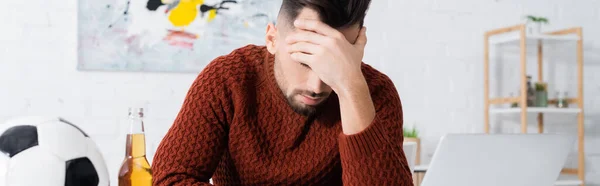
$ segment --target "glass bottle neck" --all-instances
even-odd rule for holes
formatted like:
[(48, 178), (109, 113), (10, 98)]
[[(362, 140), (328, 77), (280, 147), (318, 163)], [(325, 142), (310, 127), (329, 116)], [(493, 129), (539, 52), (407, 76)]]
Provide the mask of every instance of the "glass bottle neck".
[(143, 112), (144, 111), (140, 108), (135, 108), (137, 109), (130, 109), (128, 118), (129, 130), (128, 134), (143, 134), (144, 132)]
[(138, 157), (142, 157), (146, 155), (145, 150), (145, 136), (144, 132), (143, 111), (140, 107), (135, 109), (130, 109), (128, 121), (129, 121), (129, 130), (126, 137), (127, 138), (126, 143), (126, 156), (134, 158)]

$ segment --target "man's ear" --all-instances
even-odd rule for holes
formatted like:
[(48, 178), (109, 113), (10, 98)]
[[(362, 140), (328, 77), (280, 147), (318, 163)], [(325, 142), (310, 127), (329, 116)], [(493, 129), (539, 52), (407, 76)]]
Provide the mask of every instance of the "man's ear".
[(277, 45), (276, 46), (277, 36), (277, 30), (276, 26), (272, 23), (269, 23), (267, 26), (266, 35), (265, 37), (267, 50), (272, 54), (275, 54), (276, 49)]

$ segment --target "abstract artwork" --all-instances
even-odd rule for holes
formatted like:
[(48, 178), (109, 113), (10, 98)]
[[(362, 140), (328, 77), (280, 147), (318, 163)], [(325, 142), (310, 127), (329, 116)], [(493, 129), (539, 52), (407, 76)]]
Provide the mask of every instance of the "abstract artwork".
[(94, 71), (135, 71), (158, 72), (188, 72), (197, 73), (215, 58), (229, 53), (235, 49), (250, 44), (263, 45), (267, 23), (275, 23), (282, 0), (80, 0), (78, 14), (78, 69)]

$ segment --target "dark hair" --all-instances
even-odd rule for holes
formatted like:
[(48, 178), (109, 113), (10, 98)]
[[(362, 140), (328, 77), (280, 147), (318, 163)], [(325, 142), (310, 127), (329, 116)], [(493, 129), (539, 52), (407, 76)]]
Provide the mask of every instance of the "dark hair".
[(357, 23), (362, 27), (363, 25), (365, 16), (371, 0), (283, 0), (280, 11), (280, 15), (282, 12), (291, 21), (296, 18), (302, 9), (306, 7), (314, 10), (319, 14), (321, 21), (334, 28), (341, 28), (348, 27)]

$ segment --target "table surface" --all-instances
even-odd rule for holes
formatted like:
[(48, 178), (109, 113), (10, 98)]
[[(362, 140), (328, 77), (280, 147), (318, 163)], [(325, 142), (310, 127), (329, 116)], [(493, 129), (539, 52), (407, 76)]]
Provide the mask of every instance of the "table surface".
[(428, 165), (416, 165), (414, 171), (417, 172), (426, 172), (428, 168)]

